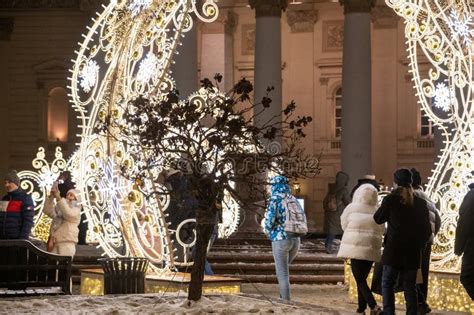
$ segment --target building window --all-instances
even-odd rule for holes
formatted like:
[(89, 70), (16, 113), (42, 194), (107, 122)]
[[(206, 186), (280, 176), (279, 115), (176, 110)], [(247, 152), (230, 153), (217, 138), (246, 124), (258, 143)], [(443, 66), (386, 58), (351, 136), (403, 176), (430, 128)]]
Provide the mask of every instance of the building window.
[(341, 87), (336, 90), (335, 95), (335, 137), (339, 139), (340, 137), (341, 139), (342, 123), (342, 89)]
[(421, 113), (420, 132), (421, 137), (428, 138), (434, 137), (433, 136), (433, 124), (426, 115), (423, 115), (423, 113)]
[(66, 90), (61, 87), (56, 87), (51, 89), (48, 95), (47, 119), (48, 133), (48, 141), (55, 142), (66, 142), (68, 139), (68, 122), (69, 104)]

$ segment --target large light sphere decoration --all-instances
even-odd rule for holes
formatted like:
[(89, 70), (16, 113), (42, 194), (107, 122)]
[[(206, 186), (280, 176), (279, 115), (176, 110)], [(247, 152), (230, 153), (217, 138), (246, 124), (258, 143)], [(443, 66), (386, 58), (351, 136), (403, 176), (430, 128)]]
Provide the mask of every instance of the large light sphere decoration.
[[(442, 225), (433, 247), (432, 258), (432, 269), (443, 271), (458, 272), (460, 268), (460, 260), (453, 252), (459, 207), (468, 189), (468, 184), (474, 182), (472, 171), (474, 170), (474, 128), (473, 79), (474, 3), (470, 0), (386, 0), (387, 5), (393, 8), (397, 14), (403, 18), (405, 23), (405, 34), (407, 41), (407, 49), (415, 90), (424, 113), (442, 132), (445, 145), (429, 180), (426, 191), (437, 204), (441, 211)], [(429, 61), (429, 69), (420, 69), (419, 64), (421, 59)]]
[[(167, 191), (155, 180), (163, 169), (159, 165), (150, 168), (149, 177), (132, 181), (122, 176), (122, 170), (145, 165), (150, 153), (136, 145), (128, 144), (122, 137), (119, 128), (126, 128), (122, 115), (124, 106), (140, 95), (159, 98), (172, 89), (174, 85), (169, 69), (181, 37), (194, 26), (191, 13), (207, 23), (217, 19), (218, 8), (213, 0), (204, 0), (199, 8), (194, 0), (112, 0), (97, 17), (93, 18), (93, 23), (80, 46), (71, 73), (70, 95), (82, 129), (79, 147), (73, 158), (74, 162), (73, 178), (81, 192), (82, 206), (95, 238), (108, 256), (114, 257), (125, 256), (147, 257), (152, 263), (151, 268), (153, 273), (160, 274), (176, 266), (190, 264), (189, 255), (180, 260), (176, 260), (175, 251), (180, 246), (189, 251), (190, 245), (179, 241), (173, 242), (171, 235), (178, 232), (169, 229), (165, 213), (170, 201), (168, 194), (151, 194), (155, 197), (145, 197), (153, 191)], [(224, 200), (224, 223), (218, 227), (220, 236), (228, 236), (237, 228), (238, 208), (236, 202), (227, 194)], [(114, 120), (119, 127), (105, 135), (96, 133), (94, 129), (97, 121)]]

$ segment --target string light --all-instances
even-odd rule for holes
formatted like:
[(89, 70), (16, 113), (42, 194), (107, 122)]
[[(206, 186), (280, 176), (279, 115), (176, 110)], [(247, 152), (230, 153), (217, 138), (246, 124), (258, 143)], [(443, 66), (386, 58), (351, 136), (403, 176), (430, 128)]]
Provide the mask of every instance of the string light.
[[(442, 226), (433, 246), (431, 267), (436, 271), (460, 272), (460, 260), (453, 252), (459, 207), (470, 183), (474, 182), (472, 172), (474, 164), (474, 140), (473, 71), (473, 58), (472, 42), (474, 35), (472, 19), (474, 7), (468, 0), (457, 1), (439, 0), (386, 0), (387, 5), (404, 19), (408, 58), (410, 62), (410, 69), (419, 103), (425, 114), (441, 132), (445, 144), (425, 190), (441, 211)], [(418, 66), (420, 56), (427, 59), (430, 64), (428, 71), (422, 71)], [(433, 110), (432, 104), (445, 113), (441, 114)]]
[[(123, 170), (143, 169), (147, 160), (152, 160), (159, 165), (160, 155), (150, 156), (139, 147), (127, 143), (118, 129), (127, 127), (122, 115), (124, 108), (132, 100), (139, 96), (160, 98), (173, 88), (174, 82), (169, 73), (169, 68), (180, 38), (193, 27), (192, 13), (204, 22), (216, 21), (219, 9), (213, 0), (206, 0), (197, 7), (197, 0), (123, 0), (113, 1), (98, 14), (80, 46), (71, 73), (70, 94), (82, 128), (80, 145), (74, 159), (77, 170), (74, 178), (83, 195), (83, 204), (89, 225), (93, 230), (95, 238), (108, 256), (133, 256), (146, 257), (152, 262), (149, 271), (156, 274), (162, 274), (177, 266), (191, 264), (188, 258), (178, 262), (174, 256), (175, 248), (183, 245), (172, 241), (170, 234), (176, 232), (168, 228), (165, 212), (170, 202), (167, 194), (149, 194), (154, 191), (167, 191), (155, 181), (161, 171), (160, 166), (150, 168), (150, 178), (138, 179), (134, 182), (121, 176)], [(219, 235), (226, 238), (238, 227), (238, 205), (227, 193), (224, 199), (224, 223), (219, 226)], [(118, 127), (105, 135), (97, 134), (94, 129), (97, 121), (113, 120)]]
[(50, 229), (51, 219), (42, 212), (46, 198), (55, 180), (59, 177), (60, 173), (66, 169), (67, 165), (66, 161), (63, 156), (61, 147), (56, 147), (55, 152), (55, 158), (50, 164), (46, 159), (45, 149), (41, 146), (32, 162), (33, 167), (36, 171), (25, 170), (18, 173), (21, 182), (20, 187), (32, 196), (35, 206), (34, 208), (35, 212), (33, 234), (38, 238), (44, 241), (48, 239)]

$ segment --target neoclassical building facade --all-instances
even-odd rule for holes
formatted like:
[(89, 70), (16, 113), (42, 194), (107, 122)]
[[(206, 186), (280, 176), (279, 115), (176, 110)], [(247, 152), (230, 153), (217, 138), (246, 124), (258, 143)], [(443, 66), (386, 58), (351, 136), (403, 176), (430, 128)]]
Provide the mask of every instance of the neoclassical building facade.
[[(417, 167), (426, 181), (436, 157), (435, 133), (430, 123), (422, 114), (416, 100), (405, 51), (404, 24), (382, 1), (376, 3), (366, 0), (343, 0), (342, 4), (330, 1), (244, 0), (219, 0), (220, 15), (217, 21), (210, 24), (197, 23), (195, 28), (186, 35), (172, 70), (181, 93), (185, 95), (196, 89), (200, 78), (211, 77), (218, 72), (224, 75), (221, 89), (228, 89), (243, 76), (255, 83), (255, 100), (260, 99), (267, 85), (276, 86), (272, 97), (274, 104), (284, 104), (294, 99), (298, 106), (297, 113), (313, 116), (313, 121), (303, 145), (314, 154), (322, 153), (321, 163), (322, 171), (315, 179), (300, 180), (301, 193), (304, 197), (311, 231), (321, 233), (323, 225), (322, 200), (337, 171), (344, 170), (351, 174), (353, 184), (358, 177), (366, 173), (374, 173), (377, 179), (387, 185), (391, 185), (393, 171), (399, 167)], [(60, 145), (67, 155), (73, 153), (77, 140), (78, 127), (74, 112), (68, 103), (67, 89), (69, 72), (82, 33), (100, 4), (100, 0), (2, 0), (0, 4), (0, 109), (0, 171), (3, 175), (10, 168), (29, 169), (39, 146), (45, 147), (51, 160), (55, 146)]]

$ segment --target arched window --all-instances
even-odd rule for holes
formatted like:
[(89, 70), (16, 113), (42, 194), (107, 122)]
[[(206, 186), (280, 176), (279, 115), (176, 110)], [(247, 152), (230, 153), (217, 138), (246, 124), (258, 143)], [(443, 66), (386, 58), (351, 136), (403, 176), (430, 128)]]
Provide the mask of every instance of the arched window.
[(64, 142), (68, 141), (68, 117), (69, 107), (67, 93), (65, 89), (61, 87), (55, 87), (50, 90), (48, 96), (48, 104), (47, 111), (48, 115), (47, 119), (48, 133), (48, 141), (57, 142)]
[(342, 87), (341, 87), (336, 90), (334, 98), (335, 98), (335, 137), (339, 139), (341, 137), (342, 125)]

